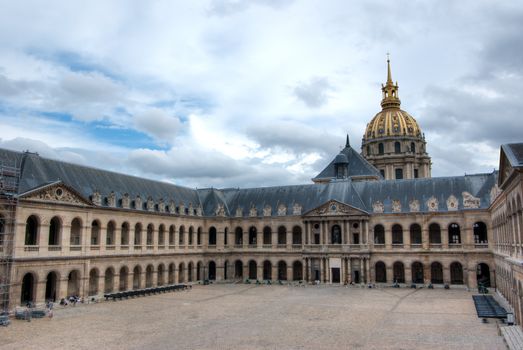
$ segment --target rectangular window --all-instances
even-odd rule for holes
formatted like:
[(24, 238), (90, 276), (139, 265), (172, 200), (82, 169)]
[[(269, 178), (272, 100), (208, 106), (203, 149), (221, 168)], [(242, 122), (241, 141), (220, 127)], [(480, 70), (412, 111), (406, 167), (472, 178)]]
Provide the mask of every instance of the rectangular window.
[(419, 176), (418, 169), (414, 169), (414, 178), (418, 178)]
[(399, 169), (395, 169), (395, 178), (398, 179), (403, 179), (403, 171), (400, 167)]
[(385, 178), (385, 172), (382, 168), (380, 171), (381, 176)]

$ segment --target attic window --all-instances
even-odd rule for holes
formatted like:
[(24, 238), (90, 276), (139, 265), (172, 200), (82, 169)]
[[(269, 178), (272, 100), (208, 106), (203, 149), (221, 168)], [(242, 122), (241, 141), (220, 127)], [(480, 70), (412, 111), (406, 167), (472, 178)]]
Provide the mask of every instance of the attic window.
[(63, 191), (62, 188), (57, 188), (55, 191), (55, 195), (59, 198), (63, 195)]
[(187, 208), (185, 208), (185, 214), (188, 215), (189, 213), (189, 209)]

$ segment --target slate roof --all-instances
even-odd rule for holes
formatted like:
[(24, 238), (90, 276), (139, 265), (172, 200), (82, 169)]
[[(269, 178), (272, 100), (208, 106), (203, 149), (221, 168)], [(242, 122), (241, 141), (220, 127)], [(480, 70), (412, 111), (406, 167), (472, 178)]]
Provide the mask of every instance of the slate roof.
[[(462, 192), (467, 192), (480, 199), (480, 208), (488, 208), (490, 201), (490, 191), (497, 181), (497, 172), (482, 174), (424, 179), (366, 181), (354, 181), (350, 179), (332, 180), (328, 182), (303, 185), (281, 186), (252, 188), (204, 189), (194, 189), (84, 166), (41, 157), (35, 154), (15, 152), (0, 149), (0, 163), (15, 161), (22, 165), (19, 194), (59, 181), (71, 187), (88, 199), (96, 190), (104, 197), (114, 191), (118, 200), (127, 192), (132, 200), (139, 194), (144, 202), (150, 196), (156, 201), (162, 198), (166, 204), (172, 199), (177, 205), (183, 202), (187, 208), (191, 202), (194, 208), (201, 206), (205, 216), (215, 216), (218, 205), (223, 205), (226, 216), (234, 217), (238, 208), (242, 208), (244, 217), (249, 216), (250, 207), (256, 207), (258, 216), (263, 216), (263, 210), (266, 205), (271, 206), (271, 216), (278, 216), (278, 206), (282, 204), (286, 207), (286, 215), (293, 215), (293, 207), (296, 203), (301, 206), (301, 214), (305, 213), (331, 200), (336, 200), (366, 212), (373, 213), (373, 204), (378, 201), (384, 204), (384, 213), (392, 212), (392, 200), (400, 200), (403, 212), (409, 212), (409, 202), (414, 199), (419, 200), (421, 212), (428, 211), (426, 201), (433, 196), (439, 201), (439, 211), (447, 211), (446, 201), (452, 194), (459, 200), (458, 209), (464, 209)], [(352, 173), (370, 174), (364, 162), (357, 163), (361, 156), (349, 147), (344, 149), (348, 154), (349, 166), (358, 164)], [(371, 172), (376, 169), (371, 166)]]
[[(374, 177), (377, 179), (383, 179), (379, 171), (348, 144), (340, 152), (340, 154), (344, 154), (347, 158), (348, 162), (348, 177)], [(339, 154), (312, 180), (323, 180), (336, 178), (335, 169), (335, 164), (339, 158)]]
[(519, 168), (523, 167), (523, 143), (513, 143), (511, 144), (505, 144), (501, 146), (510, 163), (510, 165), (514, 168)]

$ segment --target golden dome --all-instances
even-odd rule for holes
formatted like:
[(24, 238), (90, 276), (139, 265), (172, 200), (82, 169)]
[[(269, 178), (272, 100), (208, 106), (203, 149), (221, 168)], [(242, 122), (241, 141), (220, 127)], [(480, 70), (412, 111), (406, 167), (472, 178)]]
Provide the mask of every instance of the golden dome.
[(415, 119), (408, 113), (398, 108), (387, 108), (376, 114), (376, 115), (367, 126), (364, 137), (365, 140), (376, 138), (394, 136), (402, 136), (421, 137), (421, 129)]
[(406, 112), (400, 109), (400, 101), (398, 95), (398, 83), (394, 84), (391, 77), (390, 62), (387, 58), (387, 81), (385, 85), (382, 85), (382, 90), (383, 98), (381, 102), (382, 111), (376, 114), (374, 118), (368, 124), (364, 136), (365, 140), (384, 137), (395, 136), (403, 136), (422, 137), (421, 129), (415, 119)]

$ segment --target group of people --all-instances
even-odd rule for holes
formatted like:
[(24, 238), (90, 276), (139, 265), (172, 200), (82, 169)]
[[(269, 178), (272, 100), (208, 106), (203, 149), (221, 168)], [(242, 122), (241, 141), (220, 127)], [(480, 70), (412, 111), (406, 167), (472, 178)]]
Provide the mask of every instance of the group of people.
[(75, 295), (64, 298), (63, 297), (60, 301), (60, 305), (64, 306), (64, 307), (70, 304), (74, 305), (75, 307), (78, 302), (83, 303), (83, 298), (82, 298), (76, 295)]

